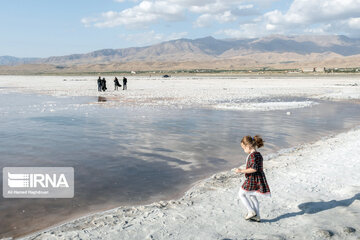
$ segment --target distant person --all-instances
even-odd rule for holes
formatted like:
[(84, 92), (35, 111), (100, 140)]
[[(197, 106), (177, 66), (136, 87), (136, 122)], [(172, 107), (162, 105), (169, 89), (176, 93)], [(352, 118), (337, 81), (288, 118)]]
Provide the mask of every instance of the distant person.
[(116, 89), (117, 91), (119, 86), (120, 88), (122, 86), (119, 82), (117, 78), (118, 77), (115, 77), (114, 82), (115, 91)]
[(98, 89), (98, 91), (102, 91), (102, 80), (100, 76), (99, 77), (97, 81)]
[(249, 220), (253, 221), (260, 222), (259, 203), (256, 196), (271, 196), (270, 191), (265, 175), (263, 171), (263, 159), (261, 154), (256, 149), (263, 146), (263, 140), (260, 136), (256, 136), (252, 138), (251, 136), (244, 136), (241, 141), (241, 146), (248, 155), (246, 161), (246, 169), (237, 168), (235, 173), (245, 173), (245, 181), (240, 188), (239, 192), (239, 196), (242, 202), (247, 209), (248, 213), (244, 216), (245, 220)]
[(102, 90), (105, 92), (107, 90), (106, 83), (106, 81), (104, 77), (102, 80)]
[(125, 77), (123, 77), (123, 90), (127, 90), (127, 78)]

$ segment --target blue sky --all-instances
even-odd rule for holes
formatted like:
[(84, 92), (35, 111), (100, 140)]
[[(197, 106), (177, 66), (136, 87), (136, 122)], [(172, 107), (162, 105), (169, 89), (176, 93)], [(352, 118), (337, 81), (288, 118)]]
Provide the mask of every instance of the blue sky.
[(243, 38), (258, 37), (273, 34), (283, 34), (287, 35), (300, 34), (342, 34), (352, 37), (360, 38), (360, 0), (210, 0), (82, 0), (37, 0), (33, 1), (25, 0), (2, 0), (0, 10), (1, 17), (0, 26), (1, 31), (0, 46), (0, 56), (7, 55), (19, 57), (45, 57), (63, 55), (75, 53), (84, 53), (107, 48), (121, 48), (150, 45), (164, 41), (181, 38), (188, 38), (193, 39), (212, 35), (216, 38)]

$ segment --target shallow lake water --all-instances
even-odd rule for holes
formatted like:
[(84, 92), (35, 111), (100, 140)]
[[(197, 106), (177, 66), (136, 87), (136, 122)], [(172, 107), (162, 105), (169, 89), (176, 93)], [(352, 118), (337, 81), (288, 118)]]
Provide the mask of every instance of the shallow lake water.
[[(75, 196), (71, 199), (0, 199), (0, 237), (18, 236), (38, 230), (84, 214), (107, 209), (122, 205), (135, 205), (180, 197), (193, 183), (214, 173), (244, 164), (245, 154), (239, 146), (241, 138), (245, 135), (261, 134), (265, 141), (265, 147), (260, 150), (265, 156), (283, 149), (318, 140), (322, 137), (347, 130), (359, 124), (360, 120), (360, 104), (346, 102), (327, 102), (315, 100), (318, 104), (307, 108), (278, 111), (251, 112), (247, 111), (228, 111), (190, 107), (181, 109), (157, 106), (150, 107), (122, 106), (109, 106), (106, 98), (90, 97), (55, 97), (31, 94), (5, 93), (4, 89), (0, 93), (0, 167), (69, 167), (75, 167)], [(290, 98), (258, 99), (259, 102), (274, 101), (304, 101), (312, 99)]]

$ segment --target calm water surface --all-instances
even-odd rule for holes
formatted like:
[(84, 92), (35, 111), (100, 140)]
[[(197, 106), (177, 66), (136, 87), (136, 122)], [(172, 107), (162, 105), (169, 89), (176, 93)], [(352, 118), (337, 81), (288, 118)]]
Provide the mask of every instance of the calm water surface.
[[(123, 205), (133, 205), (180, 197), (191, 184), (216, 172), (232, 168), (244, 163), (245, 155), (238, 145), (243, 135), (261, 134), (267, 143), (261, 151), (264, 155), (307, 142), (317, 140), (324, 136), (346, 130), (360, 124), (360, 105), (355, 103), (335, 102), (320, 102), (312, 107), (294, 110), (261, 112), (227, 111), (194, 108), (176, 109), (161, 107), (131, 107), (127, 106), (109, 107), (105, 98), (85, 97), (65, 97), (61, 98), (28, 94), (6, 94), (3, 89), (0, 94), (0, 167), (75, 167), (75, 197), (71, 199), (0, 199), (0, 237), (17, 236), (38, 230), (83, 214)], [(285, 99), (271, 99), (277, 101), (309, 100), (297, 98)], [(270, 99), (258, 99), (265, 102)]]

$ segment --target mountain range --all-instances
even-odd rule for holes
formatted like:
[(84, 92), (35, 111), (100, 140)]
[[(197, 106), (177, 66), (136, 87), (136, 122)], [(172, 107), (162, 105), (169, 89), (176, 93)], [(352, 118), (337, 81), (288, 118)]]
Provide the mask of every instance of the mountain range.
[(132, 69), (137, 70), (154, 69), (160, 69), (164, 66), (170, 68), (190, 67), (195, 65), (200, 67), (211, 68), (215, 62), (219, 68), (223, 67), (227, 69), (244, 66), (274, 66), (287, 65), (292, 66), (313, 64), (333, 64), (344, 63), (355, 66), (360, 58), (360, 39), (355, 39), (340, 35), (304, 35), (294, 36), (272, 35), (266, 37), (246, 39), (216, 39), (211, 36), (197, 39), (181, 39), (168, 41), (153, 45), (144, 47), (137, 47), (118, 49), (105, 49), (83, 54), (75, 54), (63, 56), (56, 56), (45, 58), (17, 58), (9, 56), (4, 56), (0, 57), (0, 65), (5, 66), (15, 66), (19, 65), (28, 67), (32, 66), (47, 65), (59, 70), (64, 68), (75, 69), (85, 69), (90, 66), (104, 67), (106, 69), (118, 68), (122, 66), (124, 70)]

